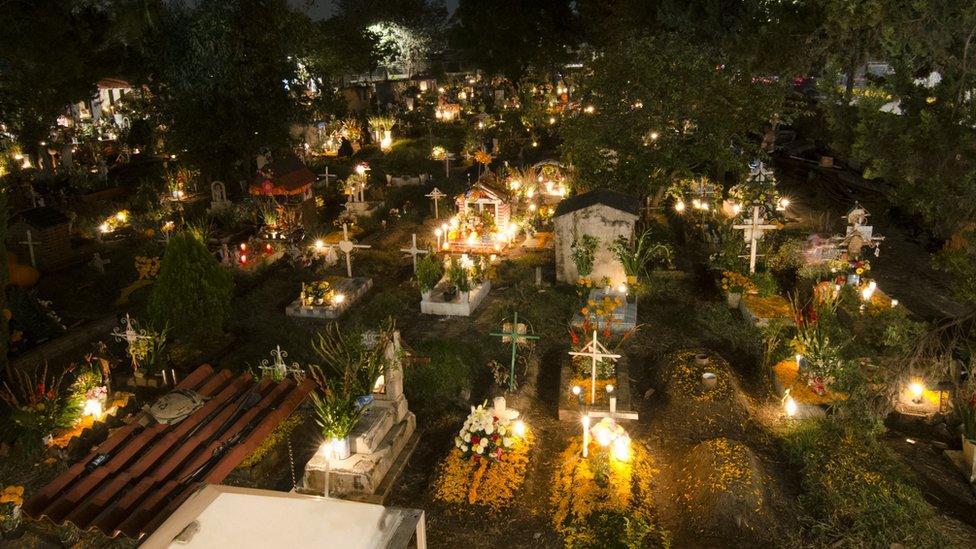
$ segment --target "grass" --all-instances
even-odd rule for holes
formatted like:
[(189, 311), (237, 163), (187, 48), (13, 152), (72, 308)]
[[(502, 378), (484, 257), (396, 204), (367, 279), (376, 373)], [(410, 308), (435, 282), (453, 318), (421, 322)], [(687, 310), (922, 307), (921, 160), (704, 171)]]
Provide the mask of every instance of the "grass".
[(851, 425), (834, 420), (804, 422), (783, 438), (789, 454), (799, 468), (803, 493), (801, 503), (811, 518), (805, 537), (810, 543), (825, 546), (862, 547), (885, 547), (896, 543), (908, 547), (945, 547), (949, 542), (938, 526), (936, 513), (913, 484), (908, 472), (898, 461), (892, 451), (870, 433)]

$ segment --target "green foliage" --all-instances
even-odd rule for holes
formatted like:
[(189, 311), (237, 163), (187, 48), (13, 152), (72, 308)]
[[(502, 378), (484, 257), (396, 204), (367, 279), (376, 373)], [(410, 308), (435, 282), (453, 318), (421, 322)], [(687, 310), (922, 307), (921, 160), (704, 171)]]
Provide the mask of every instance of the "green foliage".
[(749, 276), (759, 296), (764, 297), (772, 296), (778, 292), (778, 286), (776, 280), (769, 271), (761, 271)]
[(233, 277), (222, 268), (201, 239), (187, 230), (172, 236), (166, 248), (158, 276), (149, 299), (147, 311), (154, 326), (168, 327), (175, 336), (201, 339), (220, 332), (229, 312), (233, 291)]
[(6, 289), (7, 307), (11, 312), (9, 327), (11, 333), (15, 334), (19, 332), (21, 341), (12, 341), (12, 347), (21, 348), (26, 344), (32, 344), (52, 339), (64, 333), (65, 329), (57, 315), (51, 310), (49, 302), (39, 300), (35, 292), (11, 285)]
[(804, 422), (785, 436), (786, 447), (800, 471), (803, 491), (800, 501), (813, 518), (806, 534), (807, 540), (817, 545), (850, 547), (885, 546), (896, 543), (914, 547), (946, 547), (947, 541), (938, 529), (938, 518), (917, 488), (912, 485), (908, 473), (890, 449), (868, 432), (838, 421)]
[[(336, 392), (353, 400), (359, 396), (371, 394), (377, 379), (382, 374), (385, 363), (382, 343), (370, 348), (365, 345), (361, 333), (353, 332), (342, 332), (337, 322), (331, 322), (318, 334), (313, 342), (313, 348), (318, 357), (324, 361), (326, 370), (325, 374), (316, 364), (310, 367), (312, 377), (328, 392)], [(388, 328), (384, 333), (390, 333)]]
[(457, 291), (462, 292), (470, 291), (471, 287), (471, 282), (468, 274), (468, 270), (461, 265), (459, 258), (452, 256), (448, 270), (448, 278), (452, 284), (456, 287)]
[(572, 259), (577, 269), (579, 276), (584, 277), (588, 276), (592, 271), (595, 258), (595, 252), (600, 240), (593, 236), (586, 234), (578, 236), (571, 245), (572, 255)]
[(42, 438), (52, 434), (57, 430), (70, 428), (80, 416), (82, 404), (82, 396), (66, 387), (68, 370), (63, 370), (57, 374), (49, 371), (47, 364), (40, 366), (36, 366), (31, 370), (15, 369), (8, 366), (5, 374), (6, 380), (0, 388), (0, 399), (10, 410), (9, 421), (5, 421), (2, 427), (5, 437), (9, 440), (16, 439), (30, 448), (36, 448), (40, 443)]
[(431, 291), (443, 275), (443, 268), (441, 262), (432, 254), (427, 254), (417, 260), (417, 278), (421, 291)]
[(428, 340), (416, 346), (416, 356), (429, 357), (430, 362), (426, 364), (414, 363), (405, 369), (404, 389), (412, 405), (427, 414), (437, 414), (454, 405), (459, 401), (460, 392), (471, 389), (472, 365), (480, 361), (480, 348), (472, 348), (471, 343), (454, 340)]
[(271, 455), (273, 451), (289, 438), (294, 431), (301, 425), (306, 418), (302, 413), (294, 413), (284, 421), (278, 424), (268, 437), (263, 440), (261, 444), (250, 453), (244, 459), (237, 467), (243, 469), (250, 468), (259, 463), (265, 458)]
[(343, 439), (349, 435), (362, 415), (368, 407), (357, 405), (355, 397), (343, 395), (341, 391), (330, 388), (324, 392), (324, 397), (315, 392), (311, 394), (312, 407), (316, 422), (320, 426), (324, 439)]
[(956, 298), (966, 303), (976, 304), (976, 247), (971, 243), (976, 236), (976, 231), (965, 231), (961, 236), (967, 240), (964, 245), (954, 248), (945, 248), (933, 258), (935, 266), (951, 275), (955, 282), (951, 289)]
[(789, 239), (781, 244), (772, 255), (767, 258), (767, 266), (772, 272), (779, 273), (794, 271), (798, 271), (804, 264), (803, 251), (804, 241), (801, 239)]
[(669, 244), (655, 242), (653, 229), (648, 229), (635, 238), (634, 246), (631, 246), (626, 238), (620, 237), (608, 246), (621, 262), (627, 276), (639, 276), (643, 274), (648, 264), (653, 261), (672, 267), (673, 250)]
[(614, 511), (606, 511), (591, 514), (587, 519), (587, 527), (592, 534), (592, 538), (599, 541), (599, 548), (626, 549), (641, 549), (649, 546), (651, 542), (660, 539), (666, 539), (667, 535), (658, 525), (654, 524), (639, 514)]
[(629, 37), (610, 46), (593, 60), (578, 85), (575, 95), (583, 105), (594, 106), (593, 111), (567, 119), (563, 131), (563, 156), (576, 167), (577, 178), (573, 187), (587, 189), (606, 186), (643, 195), (652, 194), (667, 187), (673, 179), (691, 175), (728, 172), (745, 173), (749, 161), (760, 155), (759, 143), (754, 136), (765, 132), (766, 126), (783, 110), (784, 96), (782, 84), (756, 85), (747, 71), (739, 70), (734, 60), (711, 48), (694, 43), (682, 33)]

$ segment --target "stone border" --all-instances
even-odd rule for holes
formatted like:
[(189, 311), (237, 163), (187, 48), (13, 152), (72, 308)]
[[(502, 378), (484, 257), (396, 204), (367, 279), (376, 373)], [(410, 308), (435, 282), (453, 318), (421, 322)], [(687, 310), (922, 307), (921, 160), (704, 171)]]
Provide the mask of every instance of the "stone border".
[[(487, 296), (491, 289), (491, 283), (488, 279), (471, 289), (468, 301), (463, 303), (459, 301), (443, 301), (443, 291), (448, 284), (446, 278), (442, 278), (431, 293), (430, 298), (421, 300), (421, 313), (445, 316), (470, 316)], [(436, 295), (441, 300), (433, 300)]]

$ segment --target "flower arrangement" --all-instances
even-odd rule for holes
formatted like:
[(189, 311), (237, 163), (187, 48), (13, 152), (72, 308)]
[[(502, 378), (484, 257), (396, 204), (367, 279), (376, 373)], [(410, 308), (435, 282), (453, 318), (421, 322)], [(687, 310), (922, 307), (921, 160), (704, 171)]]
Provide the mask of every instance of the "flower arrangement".
[(831, 342), (826, 329), (817, 319), (817, 314), (815, 309), (814, 314), (804, 317), (801, 312), (794, 312), (797, 319), (797, 329), (796, 334), (791, 343), (794, 352), (802, 356), (805, 360), (805, 367), (801, 373), (809, 388), (815, 395), (822, 396), (827, 394), (841, 370), (846, 366), (840, 355), (840, 346), (836, 345)]
[(576, 289), (577, 295), (581, 298), (588, 296), (590, 291), (593, 287), (593, 281), (586, 277), (581, 276), (577, 280), (576, 285)]
[(445, 148), (441, 146), (433, 146), (430, 157), (432, 160), (439, 161), (444, 161), (447, 157), (447, 152)]
[(554, 529), (564, 537), (566, 547), (623, 547), (668, 546), (668, 533), (657, 524), (651, 492), (657, 471), (647, 450), (640, 444), (632, 444), (630, 461), (609, 459), (607, 448), (602, 448), (591, 439), (590, 458), (581, 458), (582, 441), (580, 437), (574, 437), (566, 449), (559, 457), (552, 481), (553, 488), (550, 502), (553, 509), (552, 522)]
[(595, 251), (599, 244), (599, 239), (590, 235), (584, 234), (575, 239), (571, 246), (573, 262), (577, 268), (579, 276), (584, 277), (588, 276), (592, 271), (595, 258)]
[(21, 517), (21, 507), (23, 503), (24, 487), (11, 485), (5, 487), (0, 494), (0, 529), (4, 532), (9, 532), (14, 530), (20, 525)]
[(161, 258), (157, 256), (136, 256), (134, 260), (135, 267), (138, 275), (138, 280), (150, 280), (155, 278), (159, 273), (161, 262)]
[(104, 234), (110, 233), (127, 225), (129, 222), (131, 215), (129, 210), (121, 210), (109, 217), (99, 226), (99, 231)]
[(605, 295), (599, 299), (588, 299), (584, 307), (581, 308), (580, 313), (585, 322), (594, 321), (597, 329), (602, 329), (605, 337), (609, 337), (615, 320), (613, 312), (623, 304), (623, 299), (617, 295)]
[(301, 297), (302, 303), (306, 306), (317, 305), (321, 305), (332, 300), (336, 293), (328, 281), (321, 280), (311, 282), (303, 285), (301, 292)]
[(868, 272), (871, 268), (870, 262), (865, 259), (850, 259), (849, 262), (849, 272), (859, 275), (863, 275)]
[(489, 153), (482, 149), (478, 149), (474, 154), (474, 158), (477, 163), (483, 165), (487, 165), (492, 162), (493, 158)]
[(483, 458), (494, 461), (499, 460), (513, 445), (518, 437), (515, 431), (515, 420), (520, 415), (518, 411), (498, 406), (487, 408), (487, 401), (476, 407), (472, 406), (471, 411), (458, 434), (455, 438), (454, 445), (461, 451), (463, 459), (473, 459), (477, 461)]
[(753, 282), (746, 276), (740, 273), (732, 271), (724, 271), (722, 276), (721, 285), (724, 292), (736, 294), (748, 293), (755, 290)]

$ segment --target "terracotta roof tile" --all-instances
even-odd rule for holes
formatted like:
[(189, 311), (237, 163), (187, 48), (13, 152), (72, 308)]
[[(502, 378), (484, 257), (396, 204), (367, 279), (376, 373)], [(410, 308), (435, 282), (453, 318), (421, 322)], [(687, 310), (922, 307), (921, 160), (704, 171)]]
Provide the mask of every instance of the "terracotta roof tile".
[[(290, 380), (274, 383), (267, 381), (255, 382), (247, 373), (235, 378), (228, 370), (215, 371), (205, 364), (185, 378), (177, 388), (193, 390), (208, 399), (203, 406), (175, 425), (156, 424), (145, 410), (127, 418), (127, 424), (113, 431), (106, 440), (85, 457), (38, 491), (23, 507), (24, 513), (33, 518), (44, 518), (59, 524), (69, 522), (82, 529), (97, 529), (109, 536), (124, 535), (139, 539), (160, 524), (200, 483), (219, 483), (287, 417), (292, 413), (312, 389), (312, 382), (296, 383)], [(233, 419), (237, 404), (253, 389), (261, 397), (252, 407)], [(239, 440), (216, 460), (211, 460), (215, 450), (239, 433)], [(86, 467), (100, 454), (108, 454), (108, 460), (96, 467)], [(199, 468), (201, 473), (195, 478), (190, 478)]]

